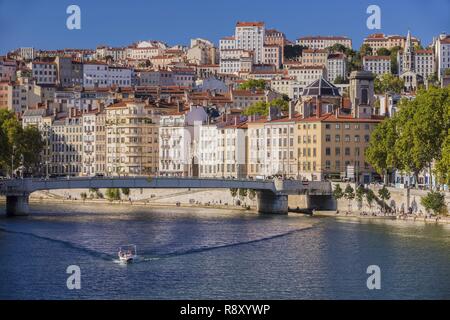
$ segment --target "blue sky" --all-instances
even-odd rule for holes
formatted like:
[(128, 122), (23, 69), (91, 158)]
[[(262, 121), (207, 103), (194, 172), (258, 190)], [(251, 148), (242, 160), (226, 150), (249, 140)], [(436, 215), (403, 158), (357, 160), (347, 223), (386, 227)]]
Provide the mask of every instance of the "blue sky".
[[(126, 45), (138, 40), (152, 39), (165, 41), (170, 44), (188, 44), (190, 38), (197, 37), (207, 38), (217, 43), (220, 37), (234, 34), (235, 21), (265, 21), (268, 28), (275, 28), (286, 33), (287, 37), (292, 40), (304, 35), (345, 35), (351, 37), (355, 47), (359, 47), (364, 37), (374, 31), (366, 28), (366, 8), (371, 4), (380, 5), (382, 16), (381, 32), (389, 34), (405, 34), (409, 28), (426, 45), (430, 43), (433, 36), (445, 31), (450, 34), (450, 0), (322, 0), (318, 1), (288, 0), (130, 0), (121, 1), (91, 0), (0, 0), (0, 54), (21, 46), (32, 46), (39, 49), (76, 48), (94, 48), (101, 43), (116, 46)], [(80, 5), (82, 30), (67, 30), (66, 25), (66, 7), (71, 4)]]

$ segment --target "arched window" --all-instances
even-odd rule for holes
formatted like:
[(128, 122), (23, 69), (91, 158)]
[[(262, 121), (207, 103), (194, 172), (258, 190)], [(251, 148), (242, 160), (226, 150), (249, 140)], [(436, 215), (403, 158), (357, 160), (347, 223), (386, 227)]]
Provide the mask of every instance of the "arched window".
[(361, 92), (361, 102), (362, 104), (366, 104), (367, 106), (368, 102), (368, 93), (367, 89), (362, 89)]

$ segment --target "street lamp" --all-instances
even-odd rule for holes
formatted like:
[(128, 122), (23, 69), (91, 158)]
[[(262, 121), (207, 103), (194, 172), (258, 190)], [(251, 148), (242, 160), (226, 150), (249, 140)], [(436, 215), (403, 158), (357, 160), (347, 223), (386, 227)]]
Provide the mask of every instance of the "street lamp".
[(15, 178), (14, 177), (14, 155), (16, 148), (16, 147), (14, 144), (12, 148), (11, 161), (11, 179)]
[(21, 179), (23, 179), (24, 167), (24, 156), (25, 155), (21, 154), (20, 161), (21, 167), (20, 165)]

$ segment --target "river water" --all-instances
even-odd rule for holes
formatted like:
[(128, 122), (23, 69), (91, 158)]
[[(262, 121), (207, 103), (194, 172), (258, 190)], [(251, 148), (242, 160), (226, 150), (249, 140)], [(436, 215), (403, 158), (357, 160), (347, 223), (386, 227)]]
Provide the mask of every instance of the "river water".
[[(396, 221), (343, 220), (309, 217), (293, 214), (286, 216), (260, 215), (241, 211), (193, 208), (153, 208), (110, 205), (93, 205), (32, 204), (30, 217), (4, 218), (4, 205), (0, 210), (0, 299), (291, 299), (450, 299), (450, 226)], [(131, 243), (137, 246), (139, 259), (136, 263), (124, 266), (117, 262), (118, 246)], [(366, 272), (368, 265), (379, 265), (381, 272), (381, 290), (369, 290), (365, 282), (369, 276)], [(69, 274), (65, 272), (69, 265), (79, 266), (81, 273), (81, 290), (68, 290), (66, 283)]]

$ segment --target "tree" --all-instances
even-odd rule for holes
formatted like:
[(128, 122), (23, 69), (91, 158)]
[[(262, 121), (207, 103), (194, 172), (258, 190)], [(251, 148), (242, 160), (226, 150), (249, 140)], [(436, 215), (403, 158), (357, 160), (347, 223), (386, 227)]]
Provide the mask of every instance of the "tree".
[(403, 100), (400, 107), (401, 109), (397, 115), (400, 135), (395, 144), (396, 151), (399, 156), (401, 169), (406, 172), (411, 173), (415, 176), (416, 188), (418, 181), (418, 175), (423, 169), (427, 168), (431, 174), (433, 160), (439, 161), (442, 156), (442, 148), (450, 127), (450, 88), (439, 88), (431, 87), (427, 90), (419, 90), (415, 99), (411, 101)]
[(337, 43), (332, 46), (327, 48), (329, 52), (330, 51), (333, 52), (346, 53), (348, 49), (347, 47), (339, 43)]
[(376, 52), (378, 56), (390, 56), (391, 53), (389, 49), (388, 51), (388, 49), (383, 47), (384, 48), (379, 48)]
[(84, 202), (87, 198), (87, 193), (85, 192), (81, 192), (80, 195), (81, 198)]
[(389, 191), (386, 187), (385, 184), (378, 192), (378, 194), (380, 198), (383, 202), (383, 209), (386, 210), (386, 201), (388, 201), (390, 199), (391, 195)]
[(348, 200), (348, 204), (349, 210), (350, 211), (351, 206), (351, 202), (355, 197), (354, 189), (352, 188), (350, 184), (347, 184), (347, 185), (344, 191), (344, 198)]
[(233, 198), (234, 198), (236, 197), (238, 193), (238, 189), (236, 188), (230, 188), (230, 193)]
[(335, 78), (334, 83), (335, 84), (343, 84), (348, 83), (348, 80), (346, 80), (341, 76), (339, 75)]
[(362, 208), (363, 200), (365, 192), (364, 186), (360, 185), (356, 188), (355, 195), (355, 197), (357, 201), (359, 209), (361, 209)]
[[(28, 126), (24, 128), (12, 112), (2, 109), (0, 112), (0, 145), (1, 149), (0, 156), (0, 166), (5, 170), (11, 171), (11, 159), (13, 155), (15, 159), (19, 159), (23, 156), (24, 161), (23, 165), (31, 173), (36, 171), (39, 167), (40, 155), (45, 145), (41, 134), (37, 128), (33, 126)], [(14, 162), (14, 170), (20, 165), (18, 160)]]
[(375, 196), (374, 192), (370, 189), (368, 189), (365, 194), (367, 205), (368, 203), (369, 209), (370, 211), (372, 208), (372, 204), (375, 199)]
[(370, 137), (369, 145), (365, 152), (366, 161), (381, 175), (383, 175), (385, 183), (388, 183), (389, 171), (398, 168), (398, 164), (399, 162), (394, 146), (398, 138), (396, 119), (395, 117), (386, 119), (376, 126)]
[(442, 155), (440, 159), (436, 162), (435, 171), (437, 175), (438, 180), (440, 183), (450, 185), (450, 130), (442, 146)]
[(400, 94), (404, 87), (404, 81), (400, 78), (389, 73), (386, 73), (374, 79), (374, 88), (376, 93), (378, 94), (391, 93), (395, 93)]
[(290, 46), (292, 45), (287, 45), (285, 46), (284, 47), (284, 59), (287, 60), (291, 60), (299, 57), (302, 55), (302, 51), (307, 48), (306, 46), (296, 45)]
[(421, 203), (425, 208), (428, 213), (431, 211), (434, 215), (442, 214), (446, 213), (447, 208), (445, 202), (445, 195), (439, 192), (435, 191), (430, 191), (425, 197), (421, 198)]
[(336, 200), (337, 201), (343, 197), (344, 195), (343, 191), (339, 184), (336, 184), (335, 189), (333, 191), (333, 196)]
[(247, 197), (248, 192), (247, 189), (243, 188), (245, 189), (239, 189), (239, 197), (242, 201), (243, 200)]
[(267, 84), (265, 80), (259, 79), (250, 79), (240, 84), (239, 87), (240, 90), (265, 90), (267, 86)]
[(402, 50), (402, 47), (398, 46), (396, 46), (390, 49), (391, 68), (391, 73), (393, 74), (397, 74), (398, 72), (398, 66), (397, 55), (399, 50)]
[(286, 112), (288, 110), (289, 106), (289, 102), (282, 98), (278, 98), (269, 102), (259, 101), (253, 104), (248, 107), (243, 111), (243, 115), (248, 115), (246, 116), (254, 115), (258, 115), (265, 116), (269, 115), (269, 108), (272, 107), (277, 107), (282, 111)]
[(109, 201), (118, 200), (120, 200), (121, 199), (120, 194), (120, 190), (117, 188), (108, 188), (106, 191), (106, 197), (107, 197)]
[(128, 188), (121, 188), (121, 191), (124, 196), (128, 197), (130, 194), (130, 189)]
[(360, 48), (360, 55), (361, 57), (368, 56), (373, 54), (373, 49), (367, 44), (363, 44)]
[(256, 191), (253, 189), (249, 189), (248, 196), (248, 197), (250, 200), (254, 200), (256, 197)]

